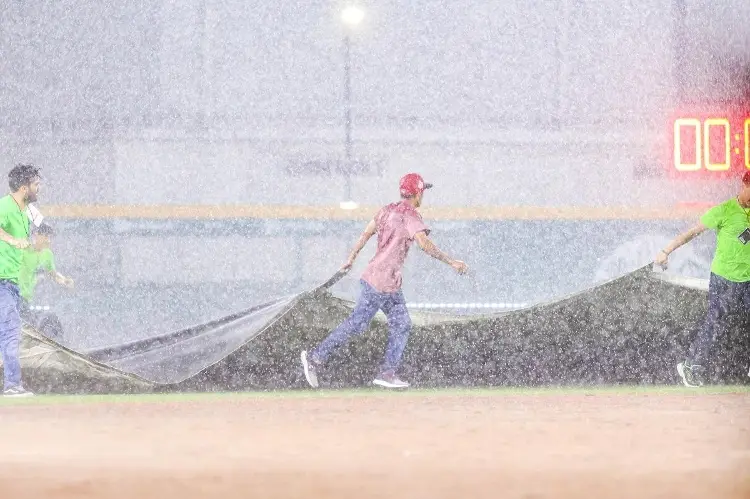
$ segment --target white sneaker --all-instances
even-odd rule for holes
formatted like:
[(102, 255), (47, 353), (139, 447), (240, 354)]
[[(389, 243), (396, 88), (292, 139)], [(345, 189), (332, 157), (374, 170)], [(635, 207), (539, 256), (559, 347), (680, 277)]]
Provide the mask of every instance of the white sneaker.
[(409, 387), (409, 383), (399, 379), (392, 370), (382, 373), (373, 381), (374, 385), (380, 386), (386, 388), (393, 388), (398, 389), (405, 388)]
[(304, 371), (305, 377), (309, 385), (314, 388), (318, 388), (319, 385), (318, 382), (315, 362), (309, 359), (307, 351), (301, 351), (301, 361)]
[(14, 386), (4, 390), (3, 395), (5, 397), (31, 397), (35, 395), (31, 392), (26, 390), (21, 386)]
[(686, 362), (680, 362), (677, 366), (677, 371), (681, 378), (684, 385), (688, 387), (695, 388), (703, 386), (703, 381), (701, 373), (702, 366), (696, 365), (691, 365)]

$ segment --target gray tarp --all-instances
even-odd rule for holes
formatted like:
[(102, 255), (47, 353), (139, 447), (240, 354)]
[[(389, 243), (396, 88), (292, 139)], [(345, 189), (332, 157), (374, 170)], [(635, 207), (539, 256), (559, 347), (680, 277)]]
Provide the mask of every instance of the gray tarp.
[(294, 306), (300, 296), (290, 296), (211, 322), (164, 335), (130, 343), (92, 350), (85, 352), (87, 357), (126, 372), (134, 373), (144, 378), (160, 384), (179, 383), (195, 375), (207, 367), (219, 362), (244, 344), (250, 341), (272, 324), (276, 318)]
[[(482, 385), (525, 385), (599, 383), (674, 383), (674, 364), (682, 357), (691, 335), (700, 324), (706, 309), (706, 282), (693, 279), (682, 279), (651, 271), (649, 266), (589, 289), (560, 299), (505, 313), (466, 316), (413, 312), (414, 329), (404, 359), (403, 374), (419, 386)], [(283, 297), (204, 324), (144, 340), (76, 353), (28, 331), (24, 339), (22, 360), (28, 387), (40, 392), (178, 390), (217, 390), (243, 388), (285, 388), (302, 386), (298, 361), (299, 350), (317, 342), (350, 313), (353, 303), (330, 295), (323, 286), (309, 292)], [(329, 386), (366, 384), (375, 372), (384, 348), (386, 329), (384, 317), (378, 315), (368, 333), (353, 340), (333, 356), (323, 376)], [(746, 372), (747, 350), (733, 353), (724, 374)], [(739, 348), (747, 348), (747, 325), (741, 325), (728, 335), (732, 341), (740, 340)]]

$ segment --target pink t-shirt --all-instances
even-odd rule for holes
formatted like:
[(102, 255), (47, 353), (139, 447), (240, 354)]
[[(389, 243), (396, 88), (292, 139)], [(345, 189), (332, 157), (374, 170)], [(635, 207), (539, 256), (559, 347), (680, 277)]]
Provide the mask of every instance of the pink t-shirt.
[(371, 260), (361, 277), (379, 292), (390, 293), (400, 290), (402, 283), (402, 269), (410, 247), (417, 233), (423, 231), (429, 234), (429, 230), (423, 222), (420, 214), (406, 200), (398, 203), (392, 203), (382, 208), (375, 217), (378, 238), (376, 254)]

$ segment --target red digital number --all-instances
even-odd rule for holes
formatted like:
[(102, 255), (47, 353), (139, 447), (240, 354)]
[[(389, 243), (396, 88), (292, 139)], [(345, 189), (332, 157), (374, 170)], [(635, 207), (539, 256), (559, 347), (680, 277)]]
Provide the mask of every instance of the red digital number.
[(704, 162), (705, 168), (710, 171), (726, 171), (730, 169), (730, 125), (728, 120), (723, 118), (709, 118), (703, 122), (703, 140)]
[(682, 171), (696, 171), (701, 169), (701, 146), (700, 120), (689, 118), (681, 118), (674, 121), (674, 165), (677, 170)]
[(702, 172), (711, 177), (724, 178), (739, 170), (750, 170), (750, 119), (746, 113), (729, 115), (715, 114), (709, 111), (676, 116), (672, 123), (671, 135), (673, 142), (672, 172), (685, 173), (694, 176)]

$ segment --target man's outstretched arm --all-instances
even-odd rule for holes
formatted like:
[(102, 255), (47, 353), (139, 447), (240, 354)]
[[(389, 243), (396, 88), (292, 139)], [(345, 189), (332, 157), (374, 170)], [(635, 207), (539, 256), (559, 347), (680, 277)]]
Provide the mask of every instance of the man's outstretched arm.
[(422, 250), (430, 256), (447, 264), (454, 268), (459, 274), (465, 274), (468, 270), (468, 266), (463, 262), (452, 258), (443, 252), (432, 242), (424, 231), (420, 231), (415, 235), (415, 239)]
[(342, 266), (342, 270), (349, 270), (353, 265), (358, 255), (370, 239), (377, 231), (377, 224), (373, 218), (368, 224), (353, 248), (346, 263)]
[(663, 249), (658, 254), (653, 262), (665, 268), (666, 268), (668, 257), (673, 251), (686, 244), (708, 229), (708, 227), (700, 222), (688, 230), (680, 234), (676, 237)]

